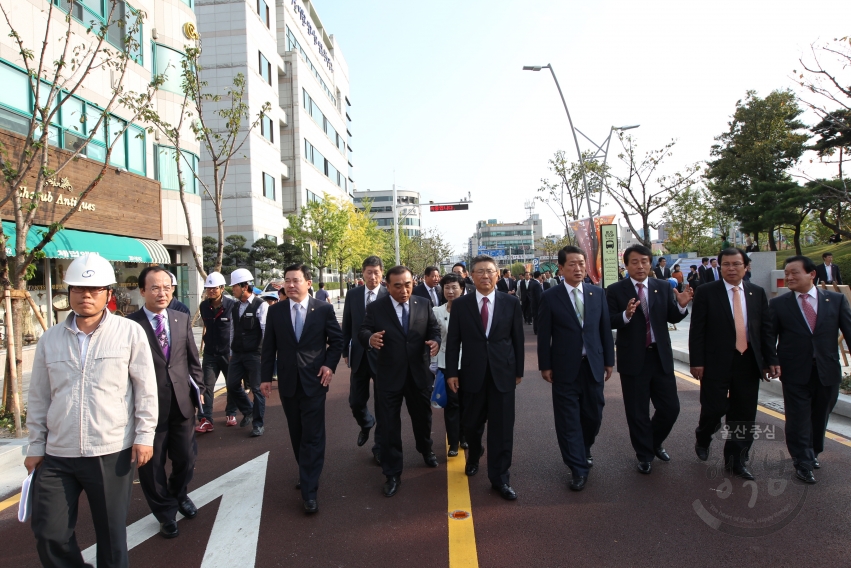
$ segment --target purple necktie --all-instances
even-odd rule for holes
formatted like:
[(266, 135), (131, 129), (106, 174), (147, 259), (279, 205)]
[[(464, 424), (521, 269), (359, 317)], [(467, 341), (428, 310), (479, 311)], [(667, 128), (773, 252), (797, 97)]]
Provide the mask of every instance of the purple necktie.
[(651, 329), (649, 313), (649, 308), (644, 291), (644, 283), (637, 283), (638, 291), (638, 298), (645, 318), (646, 332), (645, 347), (649, 347), (652, 342)]
[(167, 361), (169, 358), (169, 344), (167, 334), (165, 329), (164, 316), (161, 314), (155, 314), (155, 318), (157, 322), (155, 333), (165, 358)]
[(487, 336), (487, 325), (489, 317), (489, 313), (488, 304), (489, 301), (487, 297), (483, 297), (482, 302), (481, 316), (482, 324)]

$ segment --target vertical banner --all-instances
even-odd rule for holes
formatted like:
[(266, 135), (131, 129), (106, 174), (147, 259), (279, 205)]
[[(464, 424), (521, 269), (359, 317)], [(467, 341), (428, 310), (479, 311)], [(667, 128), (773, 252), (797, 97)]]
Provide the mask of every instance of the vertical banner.
[(610, 224), (614, 221), (615, 215), (605, 215), (594, 218), (593, 223), (590, 218), (580, 219), (569, 223), (570, 228), (574, 233), (577, 245), (585, 251), (587, 256), (587, 271), (588, 275), (595, 284), (599, 284), (601, 279), (602, 263), (601, 248), (598, 242), (598, 232), (600, 227), (605, 224)]
[(617, 239), (617, 225), (611, 224), (602, 224), (600, 228), (601, 260), (601, 286), (605, 288), (618, 281), (618, 264), (619, 266)]

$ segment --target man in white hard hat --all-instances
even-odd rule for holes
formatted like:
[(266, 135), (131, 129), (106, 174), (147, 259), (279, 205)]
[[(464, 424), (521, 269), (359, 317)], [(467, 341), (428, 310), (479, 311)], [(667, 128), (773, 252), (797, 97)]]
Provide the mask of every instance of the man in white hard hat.
[[(207, 277), (204, 284), (206, 299), (201, 302), (199, 309), (204, 324), (203, 333), (203, 351), (202, 366), (205, 386), (204, 403), (198, 417), (199, 422), (195, 432), (204, 433), (213, 431), (212, 413), (215, 387), (219, 374), (223, 373), (227, 382), (231, 346), (233, 335), (231, 313), (237, 302), (233, 299), (224, 295), (225, 279), (219, 272), (211, 272)], [(236, 415), (237, 408), (231, 396), (228, 395), (226, 405), (226, 426), (237, 426)]]
[[(240, 426), (245, 426), (251, 421), (253, 427), (251, 433), (252, 437), (261, 436), (264, 432), (265, 398), (261, 390), (260, 356), (268, 306), (264, 300), (253, 293), (254, 286), (252, 273), (246, 269), (237, 269), (231, 275), (231, 287), (237, 302), (231, 313), (233, 324), (233, 336), (227, 382), (228, 395), (232, 398), (243, 417)], [(254, 398), (253, 405), (242, 386), (243, 377), (247, 377)]]
[(176, 276), (172, 273), (168, 271), (171, 281), (171, 288), (169, 294), (169, 303), (166, 309), (171, 309), (192, 315), (189, 309), (185, 304), (174, 298), (174, 294), (176, 293), (178, 284)]
[(32, 491), (32, 527), (36, 538), (39, 557), (44, 566), (79, 566), (83, 564), (75, 533), (79, 495), (86, 492), (97, 537), (97, 566), (102, 567), (128, 567), (126, 523), (133, 479), (133, 466), (141, 467), (150, 460), (158, 417), (157, 384), (150, 346), (141, 327), (134, 322), (112, 315), (106, 307), (117, 279), (109, 262), (96, 254), (88, 254), (75, 259), (68, 267), (64, 281), (68, 286), (71, 311), (64, 323), (47, 329), (36, 348), (28, 397), (27, 425), (29, 432), (29, 445), (25, 465), (28, 471), (38, 468)]

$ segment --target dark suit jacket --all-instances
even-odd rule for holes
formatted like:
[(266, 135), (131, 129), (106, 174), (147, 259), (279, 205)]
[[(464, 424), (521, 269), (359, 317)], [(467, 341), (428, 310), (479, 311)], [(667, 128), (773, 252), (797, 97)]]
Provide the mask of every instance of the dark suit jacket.
[(603, 367), (613, 367), (615, 362), (613, 337), (611, 332), (609, 312), (603, 289), (593, 285), (583, 283), (583, 296), (585, 308), (585, 318), (584, 325), (580, 326), (577, 314), (564, 285), (557, 286), (543, 293), (537, 315), (538, 319), (537, 349), (539, 370), (553, 370), (553, 381), (568, 383), (576, 380), (581, 362), (583, 343), (585, 348), (588, 361), (597, 382), (603, 382), (605, 378)]
[(409, 327), (407, 335), (404, 333), (391, 298), (389, 294), (370, 304), (366, 311), (365, 318), (358, 335), (359, 340), (364, 348), (369, 348), (369, 339), (374, 332), (384, 331), (383, 347), (377, 351), (377, 364), (375, 385), (380, 391), (397, 392), (403, 390), (409, 372), (419, 389), (429, 388), (433, 384), (434, 376), (429, 370), (431, 357), (429, 348), (424, 341), (432, 340), (440, 344), (441, 340), (440, 326), (432, 310), (431, 301), (414, 295), (409, 298)]
[(537, 314), (537, 309), (540, 304), (540, 299), (544, 289), (540, 281), (533, 278), (529, 283), (529, 290), (528, 294), (533, 317)]
[(501, 292), (496, 292), (493, 305), (489, 306), (492, 311), (490, 334), (486, 336), (478, 306), (476, 293), (463, 296), (453, 302), (453, 317), (450, 317), (447, 335), (445, 377), (459, 377), (459, 389), (472, 393), (480, 392), (484, 385), (486, 370), (489, 365), (494, 384), (500, 392), (506, 393), (516, 389), (516, 378), (523, 377), (525, 355), (522, 310), (518, 298)]
[(157, 378), (159, 410), (158, 429), (167, 426), (173, 392), (182, 416), (186, 419), (193, 417), (198, 403), (194, 389), (189, 382), (194, 381), (202, 397), (205, 391), (202, 369), (196, 344), (192, 331), (190, 316), (182, 312), (166, 309), (170, 331), (169, 358), (167, 362), (145, 311), (140, 308), (126, 317), (138, 323), (145, 330), (151, 349)]
[(654, 274), (657, 279), (667, 279), (671, 277), (671, 271), (669, 267), (663, 267), (658, 266), (653, 269)]
[[(344, 306), (342, 326), (344, 351), (343, 355), (349, 357), (349, 365), (353, 370), (357, 370), (361, 364), (361, 360), (365, 352), (369, 353), (371, 358), (371, 364), (375, 364), (375, 353), (371, 350), (366, 350), (357, 338), (365, 316), (365, 300), (367, 289), (364, 285), (351, 290), (347, 295)], [(376, 291), (375, 301), (388, 294), (387, 288), (379, 285)]]
[(476, 289), (474, 284), (465, 281), (465, 289), (464, 293), (466, 294), (475, 293)]
[(326, 302), (310, 297), (300, 339), (296, 340), (292, 323), (291, 304), (289, 300), (279, 302), (268, 309), (261, 358), (261, 382), (272, 382), (275, 361), (278, 363), (278, 384), (280, 395), (286, 397), (293, 397), (299, 380), (305, 393), (309, 398), (327, 392), (328, 388), (322, 386), (318, 374), (320, 367), (325, 366), (335, 371), (344, 347), (342, 331), (336, 319), (334, 307)]
[[(690, 324), (689, 343), (690, 367), (704, 367), (704, 378), (729, 380), (735, 348), (735, 325), (725, 282), (721, 279), (698, 287), (695, 291)], [(771, 342), (771, 320), (767, 298), (764, 290), (759, 286), (743, 281), (747, 311), (747, 328), (750, 345), (753, 350), (760, 370), (765, 369), (771, 358), (775, 348)]]
[(778, 364), (782, 367), (780, 381), (795, 384), (807, 384), (810, 378), (813, 360), (815, 359), (820, 380), (823, 385), (835, 385), (841, 383), (841, 367), (837, 339), (840, 330), (846, 338), (851, 338), (851, 309), (844, 294), (817, 289), (818, 305), (816, 324), (814, 332), (810, 331), (794, 292), (790, 291), (770, 301), (772, 327), (771, 332), (772, 343), (779, 338), (776, 351), (777, 357), (771, 359), (770, 364)]
[[(413, 289), (412, 294), (429, 300), (431, 301), (431, 298), (429, 294), (425, 284), (421, 282)], [(442, 305), (447, 302), (443, 296), (441, 287), (439, 285), (434, 288), (436, 288), (437, 295), (439, 303), (438, 305)]]
[[(705, 267), (702, 265), (698, 267), (698, 273), (700, 274), (701, 282), (699, 283), (703, 284), (714, 281), (716, 281), (714, 275), (711, 265)], [(721, 275), (721, 270), (718, 266), (719, 280)]]
[[(630, 300), (639, 299), (632, 279), (625, 279), (606, 287), (606, 294), (612, 329), (618, 330), (616, 343), (618, 372), (625, 375), (636, 374), (643, 368), (646, 351), (646, 322), (644, 313), (639, 304), (629, 323), (624, 323), (623, 314)], [(666, 282), (662, 282), (649, 277), (645, 282), (647, 286), (645, 290), (650, 314), (651, 328), (655, 338), (663, 369), (667, 373), (673, 373), (673, 356), (667, 323), (678, 323), (686, 317), (687, 313), (680, 313), (672, 287)]]
[(517, 282), (509, 278), (509, 284), (506, 284), (504, 277), (500, 277), (497, 283), (496, 288), (499, 292), (507, 293), (513, 290), (517, 291), (516, 290)]
[[(815, 283), (818, 284), (822, 282), (827, 283), (827, 276), (826, 265), (823, 263), (816, 267), (816, 278)], [(831, 264), (832, 282), (838, 285), (842, 285), (842, 281), (839, 267), (835, 264)]]

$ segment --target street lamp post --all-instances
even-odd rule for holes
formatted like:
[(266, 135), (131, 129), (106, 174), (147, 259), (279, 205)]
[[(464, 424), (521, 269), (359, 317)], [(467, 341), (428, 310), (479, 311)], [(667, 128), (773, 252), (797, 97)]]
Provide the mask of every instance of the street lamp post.
[(589, 218), (589, 231), (591, 238), (592, 249), (590, 257), (596, 259), (597, 248), (598, 248), (596, 231), (594, 221), (595, 217), (599, 215), (602, 202), (602, 186), (596, 213), (592, 210), (591, 197), (588, 185), (585, 161), (578, 142), (577, 131), (597, 148), (594, 158), (598, 158), (602, 152), (602, 165), (605, 166), (611, 137), (614, 131), (622, 131), (636, 128), (640, 125), (634, 125), (618, 127), (612, 126), (608, 137), (604, 143), (605, 147), (597, 144), (574, 126), (560, 86), (551, 63), (543, 66), (523, 66), (524, 71), (540, 71), (545, 68), (549, 69), (556, 85), (568, 119), (580, 164), (583, 186), (585, 194)]

